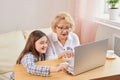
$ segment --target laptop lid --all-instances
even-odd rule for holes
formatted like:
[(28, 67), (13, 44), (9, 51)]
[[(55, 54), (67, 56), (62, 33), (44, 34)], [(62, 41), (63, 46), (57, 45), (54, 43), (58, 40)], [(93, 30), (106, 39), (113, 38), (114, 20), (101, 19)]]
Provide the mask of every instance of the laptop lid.
[(106, 40), (102, 40), (98, 41), (83, 45), (76, 47), (75, 46), (75, 51), (74, 62), (71, 62), (74, 64), (73, 71), (75, 71), (71, 73), (74, 75), (76, 75), (90, 70), (96, 68), (105, 64), (106, 56), (107, 51), (108, 39), (104, 39)]

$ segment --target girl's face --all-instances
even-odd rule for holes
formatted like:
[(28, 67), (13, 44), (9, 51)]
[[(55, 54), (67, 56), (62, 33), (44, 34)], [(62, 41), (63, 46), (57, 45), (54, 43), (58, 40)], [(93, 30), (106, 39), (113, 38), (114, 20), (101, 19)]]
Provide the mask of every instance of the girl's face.
[(42, 53), (46, 53), (46, 51), (48, 47), (48, 40), (46, 36), (44, 36), (42, 37), (35, 42), (35, 49), (41, 54)]
[(56, 28), (56, 32), (58, 37), (58, 39), (67, 40), (67, 38), (69, 34), (69, 33), (71, 30), (71, 25), (65, 20), (59, 20), (61, 21), (57, 24)]

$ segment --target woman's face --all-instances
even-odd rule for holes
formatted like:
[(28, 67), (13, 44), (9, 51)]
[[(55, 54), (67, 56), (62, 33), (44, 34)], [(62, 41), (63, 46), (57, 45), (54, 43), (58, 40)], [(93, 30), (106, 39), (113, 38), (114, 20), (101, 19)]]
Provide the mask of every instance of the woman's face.
[(60, 39), (61, 40), (62, 39), (63, 40), (67, 40), (69, 33), (71, 30), (71, 25), (65, 20), (59, 20), (61, 21), (57, 24), (56, 28), (56, 32), (59, 40)]
[(46, 53), (46, 51), (48, 47), (48, 40), (46, 36), (44, 36), (42, 37), (35, 42), (35, 49), (40, 53)]

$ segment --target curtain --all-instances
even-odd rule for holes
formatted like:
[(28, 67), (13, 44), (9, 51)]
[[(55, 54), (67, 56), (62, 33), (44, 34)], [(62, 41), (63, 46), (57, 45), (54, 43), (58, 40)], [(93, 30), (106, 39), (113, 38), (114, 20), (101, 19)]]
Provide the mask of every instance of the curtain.
[(97, 14), (98, 16), (99, 11), (100, 10), (98, 10), (100, 6), (99, 5), (100, 3), (99, 2), (101, 1), (97, 0), (76, 0), (75, 9), (75, 17), (74, 15), (75, 19), (76, 27), (75, 31), (78, 35), (80, 40), (81, 45), (82, 44), (95, 41), (95, 39), (97, 28), (97, 24), (95, 22), (95, 18)]

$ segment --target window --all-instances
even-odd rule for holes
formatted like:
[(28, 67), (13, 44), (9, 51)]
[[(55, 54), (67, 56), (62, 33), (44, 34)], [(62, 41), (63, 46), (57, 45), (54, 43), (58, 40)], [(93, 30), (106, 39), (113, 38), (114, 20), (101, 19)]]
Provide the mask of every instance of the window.
[[(105, 3), (104, 8), (104, 13), (107, 14), (109, 13), (109, 6), (107, 2), (109, 0), (104, 0)], [(119, 9), (119, 14), (120, 12), (120, 0), (118, 5), (117, 5)]]

